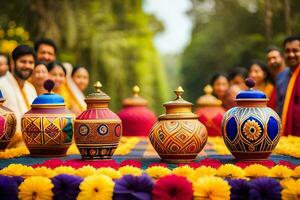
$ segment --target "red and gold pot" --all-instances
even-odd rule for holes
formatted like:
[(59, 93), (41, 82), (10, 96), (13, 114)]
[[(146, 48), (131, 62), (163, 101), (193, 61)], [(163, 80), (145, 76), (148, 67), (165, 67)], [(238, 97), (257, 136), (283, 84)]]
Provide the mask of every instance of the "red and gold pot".
[(211, 86), (207, 85), (204, 89), (205, 95), (202, 96), (198, 98), (197, 103), (198, 107), (195, 112), (198, 116), (199, 117), (199, 121), (207, 128), (208, 136), (222, 136), (222, 130), (221, 126), (223, 117), (225, 113), (225, 111), (223, 107), (222, 106), (222, 101), (218, 99), (212, 95), (213, 90)]
[(9, 109), (4, 106), (3, 105), (5, 99), (0, 89), (0, 151), (4, 151), (7, 147), (14, 135), (16, 130), (16, 117), (14, 113)]
[(121, 118), (123, 127), (123, 135), (130, 136), (148, 136), (149, 133), (152, 127), (155, 123), (157, 121), (156, 118), (155, 114), (147, 107), (147, 101), (141, 97), (139, 95), (140, 89), (138, 86), (134, 86), (133, 89), (133, 96), (125, 99), (122, 101), (123, 106), (122, 110), (117, 114)]
[(111, 159), (111, 158), (119, 143), (120, 139), (122, 135), (122, 126), (120, 118), (113, 112), (107, 107), (111, 99), (108, 95), (101, 91), (102, 84), (98, 81), (94, 86), (96, 91), (93, 93), (88, 95), (85, 100), (87, 104), (87, 109), (76, 118), (75, 123), (75, 131), (74, 135), (76, 144), (78, 148), (83, 159)]

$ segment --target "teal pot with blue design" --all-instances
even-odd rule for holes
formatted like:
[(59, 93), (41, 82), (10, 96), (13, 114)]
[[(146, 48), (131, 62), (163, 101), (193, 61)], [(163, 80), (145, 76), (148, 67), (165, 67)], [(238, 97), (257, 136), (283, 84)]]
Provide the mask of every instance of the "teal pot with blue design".
[(43, 157), (54, 156), (65, 156), (68, 149), (72, 142), (73, 134), (73, 122), (75, 118), (74, 114), (66, 108), (64, 100), (61, 96), (51, 92), (53, 88), (54, 84), (51, 80), (47, 80), (44, 85), (45, 89), (49, 91), (48, 92), (37, 97), (33, 102), (29, 111), (25, 113), (21, 120), (22, 135), (25, 143), (29, 151), (31, 156), (39, 156)]
[(241, 92), (237, 94), (236, 99), (237, 106), (227, 111), (223, 117), (222, 128), (223, 137), (225, 144), (234, 157), (241, 160), (260, 160), (267, 159), (278, 143), (281, 135), (281, 122), (277, 113), (267, 106), (268, 99), (263, 92), (253, 89), (255, 82), (251, 79), (247, 79), (246, 84), (249, 89)]

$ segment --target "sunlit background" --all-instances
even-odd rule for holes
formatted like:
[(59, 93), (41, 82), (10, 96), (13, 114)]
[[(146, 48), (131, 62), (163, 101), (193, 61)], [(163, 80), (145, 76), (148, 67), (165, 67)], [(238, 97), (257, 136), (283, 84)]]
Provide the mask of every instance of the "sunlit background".
[(92, 91), (92, 83), (99, 79), (103, 85), (103, 90), (112, 97), (111, 108), (116, 111), (120, 109), (122, 99), (131, 95), (131, 88), (136, 84), (141, 87), (141, 95), (147, 99), (150, 105), (159, 115), (163, 110), (162, 104), (174, 97), (172, 92), (177, 85), (182, 85), (186, 92), (185, 97), (194, 103), (201, 94), (204, 86), (216, 71), (225, 71), (236, 66), (246, 66), (249, 61), (256, 58), (265, 59), (265, 50), (270, 45), (282, 46), (283, 38), (288, 35), (300, 33), (300, 5), (298, 0), (112, 0), (108, 1), (102, 0), (12, 0), (1, 2), (0, 11), (0, 52), (10, 53), (16, 45), (24, 43), (32, 45), (35, 40), (42, 37), (52, 38), (59, 46), (58, 57), (60, 61), (83, 65), (89, 69), (91, 77), (90, 87), (88, 92)]

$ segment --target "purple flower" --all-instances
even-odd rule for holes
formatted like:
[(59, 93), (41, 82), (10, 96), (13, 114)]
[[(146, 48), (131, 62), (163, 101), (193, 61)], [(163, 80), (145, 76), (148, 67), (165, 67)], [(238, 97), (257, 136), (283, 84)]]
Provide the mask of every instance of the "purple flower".
[(12, 178), (15, 180), (18, 186), (24, 181), (24, 178), (20, 176), (13, 176)]
[(248, 199), (249, 195), (249, 188), (250, 190), (249, 184), (246, 180), (242, 179), (226, 179), (228, 183), (229, 183), (231, 187), (230, 192), (231, 192), (230, 197), (231, 200), (241, 200)]
[(81, 177), (77, 176), (69, 175), (65, 174), (61, 174), (52, 178), (52, 183), (54, 184), (54, 188), (52, 190), (54, 194), (54, 199), (59, 200), (71, 200), (76, 199), (77, 196), (80, 191), (79, 187), (80, 183), (84, 180)]
[(151, 200), (151, 194), (154, 184), (152, 180), (148, 175), (144, 174), (141, 176), (125, 175), (120, 179), (115, 181), (114, 194), (114, 200), (122, 200), (126, 199), (135, 200)]
[(4, 176), (0, 175), (0, 198), (3, 200), (16, 200), (18, 196), (17, 197), (18, 191), (18, 185), (17, 181), (13, 178), (12, 177)]
[(250, 189), (249, 194), (250, 200), (280, 200), (281, 198), (281, 190), (282, 188), (279, 182), (276, 180), (272, 178), (264, 177), (260, 177), (262, 178), (257, 178), (249, 182)]

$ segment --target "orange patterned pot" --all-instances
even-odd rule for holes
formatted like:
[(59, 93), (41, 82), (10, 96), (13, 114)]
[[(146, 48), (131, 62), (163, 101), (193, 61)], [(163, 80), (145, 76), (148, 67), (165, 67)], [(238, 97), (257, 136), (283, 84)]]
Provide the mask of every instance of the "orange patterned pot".
[(207, 132), (205, 126), (198, 121), (198, 116), (192, 113), (192, 108), (193, 104), (184, 100), (181, 96), (182, 96), (184, 92), (180, 86), (175, 92), (177, 96), (176, 99), (165, 104), (164, 105), (166, 109), (166, 114), (160, 116), (158, 121), (153, 127), (149, 135), (150, 142), (161, 158), (167, 162), (174, 163), (189, 163), (195, 160), (197, 156), (204, 147), (207, 141)]
[(87, 109), (75, 119), (75, 131), (74, 135), (76, 144), (78, 148), (83, 159), (111, 159), (111, 158), (119, 143), (120, 139), (122, 135), (122, 126), (120, 118), (107, 107), (111, 98), (106, 94), (100, 90), (102, 86), (99, 81), (95, 85), (96, 92), (88, 95), (85, 100), (87, 104)]
[(15, 133), (16, 127), (16, 117), (12, 111), (4, 106), (3, 107), (3, 103), (5, 100), (1, 91), (0, 89), (0, 151), (4, 151), (7, 147), (9, 143), (13, 137)]
[(26, 145), (29, 150), (31, 156), (65, 156), (68, 149), (72, 142), (73, 132), (73, 121), (75, 116), (72, 112), (67, 109), (65, 105), (64, 100), (60, 95), (55, 94), (51, 92), (54, 86), (54, 81), (47, 80), (44, 85), (45, 88), (48, 92), (37, 97), (33, 102), (29, 111), (25, 113), (21, 120), (21, 125), (23, 138)]

